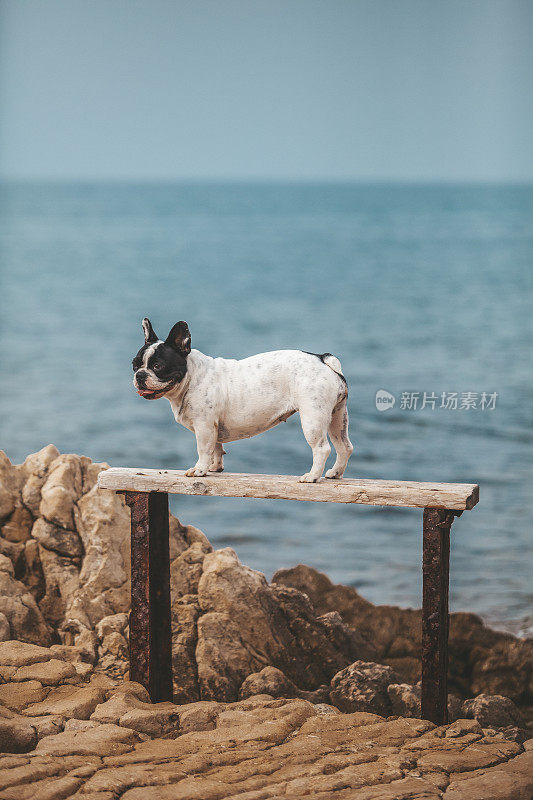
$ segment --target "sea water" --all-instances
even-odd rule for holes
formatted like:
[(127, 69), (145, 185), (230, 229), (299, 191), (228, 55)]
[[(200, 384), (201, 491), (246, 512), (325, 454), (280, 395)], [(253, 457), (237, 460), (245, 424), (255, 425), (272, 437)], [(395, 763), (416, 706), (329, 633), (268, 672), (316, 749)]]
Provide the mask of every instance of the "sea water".
[[(63, 452), (75, 452), (117, 466), (189, 468), (196, 460), (194, 435), (174, 423), (167, 400), (148, 402), (135, 395), (130, 361), (142, 343), (141, 319), (147, 315), (163, 339), (177, 319), (189, 322), (194, 347), (214, 356), (240, 357), (277, 348), (296, 348), (339, 356), (349, 385), (350, 436), (356, 447), (345, 476), (430, 481), (479, 482), (481, 503), (452, 526), (451, 608), (478, 612), (491, 622), (523, 633), (531, 620), (532, 444), (531, 298), (533, 255), (533, 187), (477, 186), (177, 184), (8, 184), (1, 187), (0, 207), (1, 265), (1, 446), (15, 463), (52, 441)], [(216, 548), (231, 546), (245, 563), (270, 575), (277, 569), (304, 562), (326, 572), (332, 580), (352, 585), (373, 602), (419, 606), (421, 590), (421, 510), (226, 498), (173, 497), (170, 506), (183, 522), (201, 527)], [(296, 416), (262, 436), (226, 445), (228, 471), (302, 474), (312, 459)]]

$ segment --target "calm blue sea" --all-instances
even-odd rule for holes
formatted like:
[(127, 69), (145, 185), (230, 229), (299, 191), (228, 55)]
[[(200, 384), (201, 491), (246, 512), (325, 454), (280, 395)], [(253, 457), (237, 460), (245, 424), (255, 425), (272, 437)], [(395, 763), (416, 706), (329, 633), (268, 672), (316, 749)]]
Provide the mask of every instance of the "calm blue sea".
[[(533, 187), (338, 185), (42, 185), (3, 185), (0, 210), (1, 260), (1, 446), (16, 463), (47, 443), (115, 465), (188, 468), (196, 459), (193, 435), (173, 422), (167, 401), (144, 402), (132, 389), (131, 359), (142, 342), (140, 320), (147, 315), (162, 337), (179, 318), (189, 321), (194, 347), (213, 355), (242, 357), (271, 349), (296, 348), (339, 355), (348, 381), (351, 437), (357, 447), (346, 475), (419, 480), (480, 482), (481, 504), (455, 522), (452, 529), (451, 602), (453, 609), (475, 610), (492, 622), (523, 632), (531, 622), (532, 440), (531, 302), (533, 254)], [(278, 568), (304, 562), (326, 572), (333, 580), (355, 586), (371, 601), (417, 607), (421, 590), (421, 511), (217, 498), (177, 498), (171, 505), (181, 520), (201, 527), (216, 547), (233, 546), (243, 562), (270, 575)], [(227, 470), (302, 474), (311, 459), (296, 416), (270, 433), (227, 446)], [(375, 394), (383, 389), (397, 397), (394, 409), (376, 409)]]

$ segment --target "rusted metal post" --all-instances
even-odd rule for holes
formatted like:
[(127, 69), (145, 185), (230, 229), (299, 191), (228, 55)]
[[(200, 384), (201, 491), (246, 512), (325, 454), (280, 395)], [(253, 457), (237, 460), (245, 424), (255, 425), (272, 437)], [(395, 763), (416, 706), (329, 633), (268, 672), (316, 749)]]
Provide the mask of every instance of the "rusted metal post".
[(125, 499), (131, 510), (131, 600), (129, 644), (130, 658), (130, 680), (141, 683), (148, 691), (152, 702), (172, 701), (171, 630), (170, 601), (169, 525), (168, 494), (163, 492), (125, 492)]
[(448, 609), (449, 579), (450, 529), (455, 513), (447, 509), (425, 508), (423, 518), (423, 595), (422, 618), (422, 670), (421, 713), (422, 717), (439, 725), (445, 724), (448, 718), (447, 707), (448, 641), (449, 629), (449, 614)]

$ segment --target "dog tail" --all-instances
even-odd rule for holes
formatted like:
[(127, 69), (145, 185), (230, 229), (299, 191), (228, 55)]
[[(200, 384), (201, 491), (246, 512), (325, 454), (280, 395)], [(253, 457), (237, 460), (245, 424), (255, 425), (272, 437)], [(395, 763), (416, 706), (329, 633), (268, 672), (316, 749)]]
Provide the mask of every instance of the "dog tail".
[(342, 371), (341, 363), (339, 359), (330, 353), (326, 353), (321, 356), (322, 361), (335, 372), (340, 376), (344, 378)]

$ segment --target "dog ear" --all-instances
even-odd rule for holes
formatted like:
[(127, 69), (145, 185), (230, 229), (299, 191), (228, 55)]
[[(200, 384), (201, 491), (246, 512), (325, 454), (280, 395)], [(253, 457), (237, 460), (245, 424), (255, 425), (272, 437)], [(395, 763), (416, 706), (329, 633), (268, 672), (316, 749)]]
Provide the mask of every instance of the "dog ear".
[(181, 356), (186, 357), (191, 351), (191, 335), (187, 323), (183, 321), (178, 321), (172, 328), (167, 338), (165, 343), (174, 348)]
[(159, 340), (152, 327), (150, 320), (147, 318), (142, 319), (142, 325), (144, 333), (145, 339), (145, 344), (151, 344)]

